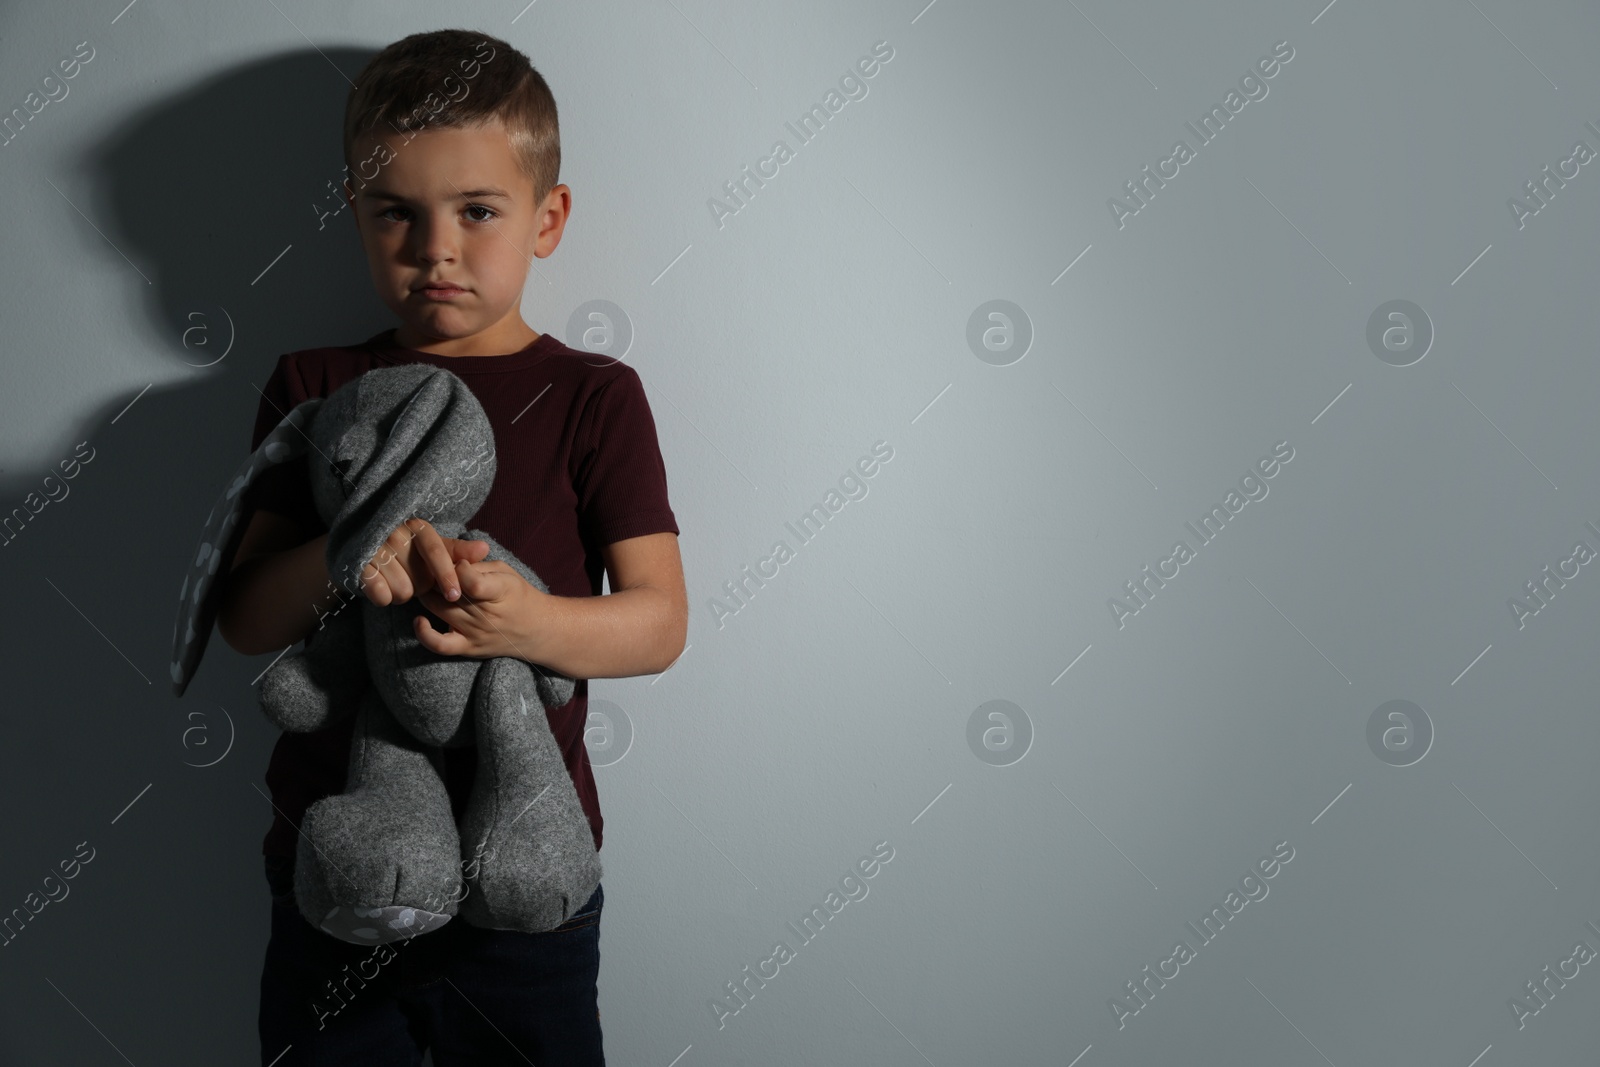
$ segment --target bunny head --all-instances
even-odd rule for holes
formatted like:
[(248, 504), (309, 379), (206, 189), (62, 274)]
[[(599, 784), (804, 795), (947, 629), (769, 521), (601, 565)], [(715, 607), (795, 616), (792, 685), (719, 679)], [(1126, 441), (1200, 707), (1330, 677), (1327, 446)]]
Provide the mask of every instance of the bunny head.
[(488, 496), (496, 469), (493, 433), (482, 407), (461, 379), (444, 369), (423, 363), (373, 369), (335, 391), (311, 422), (308, 473), (313, 500), (329, 531), (326, 559), (331, 580), (352, 595), (359, 591), (359, 573), (397, 527), (412, 517), (425, 519), (444, 536), (457, 537)]
[(398, 526), (414, 516), (428, 521), (442, 536), (457, 537), (488, 496), (496, 469), (492, 428), (479, 403), (462, 380), (447, 370), (424, 363), (371, 369), (325, 398), (308, 398), (289, 412), (242, 464), (208, 517), (180, 593), (170, 670), (175, 695), (182, 696), (204, 653), (220, 603), (221, 576), (226, 576), (238, 546), (247, 488), (269, 467), (305, 456), (312, 499), (329, 532), (325, 559), (330, 579), (348, 595), (359, 594), (361, 570)]

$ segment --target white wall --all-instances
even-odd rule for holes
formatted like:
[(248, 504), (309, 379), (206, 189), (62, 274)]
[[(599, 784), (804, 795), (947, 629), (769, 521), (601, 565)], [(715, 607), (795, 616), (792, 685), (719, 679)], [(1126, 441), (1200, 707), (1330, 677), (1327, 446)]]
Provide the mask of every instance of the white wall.
[[(560, 249), (529, 278), (525, 317), (565, 338), (573, 310), (601, 298), (625, 310), (661, 437), (692, 603), (688, 652), (663, 676), (592, 683), (632, 724), (627, 755), (597, 769), (606, 824), (601, 996), (608, 1054), (615, 1064), (1475, 1062), (1571, 1062), (1597, 1035), (1581, 977), (1520, 1028), (1507, 1000), (1584, 938), (1600, 870), (1591, 841), (1595, 592), (1577, 576), (1520, 628), (1509, 602), (1595, 531), (1593, 296), (1600, 180), (1585, 166), (1520, 228), (1507, 201), (1581, 139), (1598, 150), (1594, 10), (1570, 4), (1212, 5), (624, 2), (517, 6), (141, 0), (129, 8), (70, 1), (8, 8), (0, 24), (0, 108), (16, 107), (82, 41), (95, 55), (0, 154), (6, 237), (0, 492), (17, 507), (84, 441), (95, 457), (3, 550), (12, 737), (0, 760), (0, 911), (19, 905), (85, 839), (96, 859), (0, 953), (0, 1058), (10, 1063), (249, 1062), (255, 1055), (256, 982), (268, 928), (258, 842), (271, 818), (259, 783), (273, 739), (250, 685), (269, 660), (239, 658), (218, 641), (184, 701), (165, 682), (175, 593), (200, 520), (246, 447), (259, 387), (280, 351), (359, 340), (392, 323), (370, 289), (348, 215), (318, 230), (315, 204), (340, 172), (338, 122), (350, 78), (383, 43), (455, 24), (501, 35), (528, 53), (556, 92), (574, 213)], [(1122, 227), (1107, 205), (1282, 40), (1295, 56)], [(1421, 306), (1435, 335), (1424, 359), (1395, 367), (1367, 345), (1368, 318), (1395, 298)], [(1280, 841), (1295, 853), (1218, 942), (1201, 948), (1187, 931)], [(894, 455), (810, 545), (784, 530), (881, 439)], [(895, 55), (810, 145), (785, 129), (881, 40)], [(814, 942), (786, 929), (881, 840), (895, 856)], [(1294, 455), (1210, 545), (1186, 531), (1281, 441)], [(1412, 765), (1367, 740), (1374, 713), (1400, 698), (1427, 714), (1432, 747)], [(796, 152), (751, 202), (719, 227), (706, 201), (782, 137)], [(1032, 343), (1019, 361), (968, 344), (973, 317), (992, 299), (1020, 306)], [(1109, 1002), (1182, 937), (1198, 955), (1121, 1027)], [(1197, 552), (1120, 628), (1107, 602), (1183, 538)], [(783, 939), (797, 955), (723, 1027), (709, 1003)], [(711, 602), (783, 537), (797, 555), (723, 626)], [(1016, 706), (999, 756), (983, 747), (995, 700)]]

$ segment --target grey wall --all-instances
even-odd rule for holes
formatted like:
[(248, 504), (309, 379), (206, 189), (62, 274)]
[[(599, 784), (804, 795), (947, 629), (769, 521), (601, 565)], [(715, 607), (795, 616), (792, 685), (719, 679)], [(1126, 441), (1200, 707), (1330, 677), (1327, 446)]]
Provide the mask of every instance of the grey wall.
[[(268, 661), (214, 648), (188, 697), (174, 701), (164, 680), (178, 585), (202, 518), (247, 446), (259, 386), (283, 350), (356, 341), (392, 323), (370, 289), (348, 214), (317, 220), (340, 164), (337, 125), (349, 78), (386, 41), (443, 24), (482, 28), (526, 49), (556, 91), (575, 211), (560, 250), (529, 277), (525, 317), (577, 346), (588, 301), (615, 304), (657, 418), (693, 605), (688, 651), (662, 676), (594, 682), (593, 750), (607, 824), (601, 1001), (609, 1056), (617, 1064), (1569, 1064), (1596, 1042), (1600, 926), (1593, 634), (1600, 619), (1600, 479), (1590, 422), (1600, 388), (1593, 329), (1600, 162), (1546, 181), (1543, 207), (1523, 187), (1600, 144), (1599, 11), (1577, 2), (1026, 4), (610, 2), (473, 5), (440, 19), (434, 5), (115, 3), (10, 6), (0, 38), (0, 108), (17, 107), (80, 41), (95, 55), (0, 154), (6, 238), (2, 500), (20, 507), (83, 441), (94, 457), (2, 551), (10, 740), (3, 750), (0, 912), (21, 904), (85, 840), (95, 858), (0, 954), (0, 1062), (250, 1062), (268, 907), (258, 848), (271, 815), (260, 782), (273, 739), (251, 686)], [(894, 54), (809, 144), (786, 129), (881, 40)], [(1294, 54), (1205, 146), (1189, 129), (1281, 41)], [(894, 854), (809, 943), (789, 929), (881, 841)], [(707, 202), (784, 139), (794, 154), (736, 213), (718, 220)], [(1195, 153), (1133, 214), (1107, 204), (1182, 139)], [(794, 554), (731, 616), (713, 605), (782, 539)], [(794, 954), (734, 1015), (712, 1005), (783, 941)], [(806, 544), (784, 524), (855, 493)], [(841, 480), (876, 443), (893, 457), (861, 481)], [(1216, 504), (1229, 519), (1207, 544), (1188, 529)], [(1236, 911), (1208, 943), (1193, 933), (1214, 905)]]

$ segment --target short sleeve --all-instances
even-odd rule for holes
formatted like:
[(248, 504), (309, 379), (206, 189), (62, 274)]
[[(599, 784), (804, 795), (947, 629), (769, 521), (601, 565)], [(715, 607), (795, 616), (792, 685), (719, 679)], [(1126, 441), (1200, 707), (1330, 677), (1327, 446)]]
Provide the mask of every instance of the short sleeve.
[(580, 530), (585, 540), (597, 546), (656, 532), (680, 533), (669, 500), (665, 467), (660, 451), (654, 420), (638, 372), (623, 364), (619, 373), (594, 394), (581, 419), (576, 437), (574, 485), (578, 502)]
[[(243, 507), (246, 514), (261, 510), (290, 518), (307, 531), (321, 531), (324, 527), (311, 494), (304, 458), (300, 457), (267, 468), (246, 491)], [(293, 374), (287, 356), (282, 354), (262, 390), (250, 446), (252, 453), (290, 411), (307, 397), (298, 376)]]

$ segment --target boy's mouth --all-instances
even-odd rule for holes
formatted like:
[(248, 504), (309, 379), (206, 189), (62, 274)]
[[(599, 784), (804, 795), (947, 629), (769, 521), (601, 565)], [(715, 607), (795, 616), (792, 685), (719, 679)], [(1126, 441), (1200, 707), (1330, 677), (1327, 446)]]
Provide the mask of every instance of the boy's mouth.
[(431, 299), (448, 299), (466, 292), (467, 290), (452, 283), (440, 282), (442, 283), (428, 283), (412, 291), (422, 294)]

